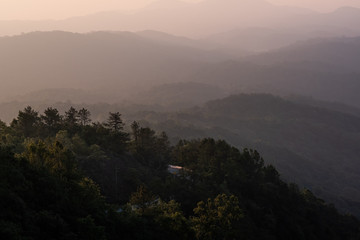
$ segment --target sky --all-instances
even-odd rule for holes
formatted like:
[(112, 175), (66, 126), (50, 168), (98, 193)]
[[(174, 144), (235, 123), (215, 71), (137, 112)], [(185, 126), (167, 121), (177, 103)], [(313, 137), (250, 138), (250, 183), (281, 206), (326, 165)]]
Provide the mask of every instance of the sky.
[[(0, 20), (28, 20), (51, 19), (62, 19), (75, 16), (81, 16), (102, 11), (119, 10), (128, 10), (140, 8), (145, 6), (157, 0), (0, 0)], [(268, 0), (268, 2), (281, 5), (304, 7), (323, 12), (331, 11), (342, 6), (351, 6), (360, 8), (360, 0)], [(197, 2), (202, 0), (182, 0), (188, 2)]]

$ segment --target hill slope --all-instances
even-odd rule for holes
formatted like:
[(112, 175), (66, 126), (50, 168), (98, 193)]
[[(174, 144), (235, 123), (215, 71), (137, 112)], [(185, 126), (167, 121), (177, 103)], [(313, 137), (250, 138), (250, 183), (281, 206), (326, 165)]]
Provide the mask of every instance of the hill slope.
[[(91, 120), (83, 121), (75, 118), (73, 114), (59, 115), (57, 109), (48, 109), (41, 117), (29, 106), (8, 126), (0, 122), (0, 194), (1, 198), (0, 233), (7, 239), (101, 239), (105, 240), (120, 239), (142, 240), (165, 239), (183, 240), (188, 239), (206, 240), (225, 239), (264, 239), (293, 240), (311, 239), (348, 240), (359, 239), (360, 222), (353, 216), (339, 214), (335, 208), (317, 197), (307, 189), (301, 189), (295, 184), (288, 184), (280, 179), (279, 173), (272, 165), (266, 165), (257, 151), (245, 149), (241, 151), (222, 140), (218, 141), (210, 138), (180, 142), (171, 146), (165, 133), (158, 134), (150, 128), (143, 127), (136, 123), (132, 124), (131, 136), (113, 121), (91, 124)], [(120, 113), (110, 113), (109, 117), (116, 115), (121, 122)]]
[(359, 187), (360, 177), (358, 157), (360, 153), (358, 146), (360, 139), (360, 121), (358, 117), (322, 108), (292, 102), (268, 95), (258, 95), (238, 95), (219, 100), (208, 102), (204, 106), (177, 113), (163, 113), (145, 112), (132, 117), (136, 119), (144, 119), (153, 126), (160, 130), (166, 130), (173, 138), (194, 138), (208, 136), (225, 139), (236, 146), (256, 148), (263, 154), (266, 162), (274, 164), (285, 178), (311, 188), (319, 195), (334, 203), (344, 211), (349, 211), (360, 215), (360, 196)]
[[(114, 31), (133, 31), (154, 30), (184, 36), (202, 36), (241, 27), (260, 26), (266, 24), (280, 22), (285, 18), (299, 14), (307, 13), (310, 11), (296, 8), (292, 8), (278, 7), (262, 0), (245, 0), (241, 1), (231, 0), (206, 0), (198, 3), (188, 4), (175, 1), (160, 1), (148, 7), (130, 13), (116, 12), (103, 12), (86, 16), (56, 21), (4, 21), (0, 22), (0, 35), (20, 34), (20, 32), (61, 30), (65, 31), (82, 32), (111, 30)], [(252, 11), (252, 15), (247, 13)]]
[(276, 64), (280, 65), (286, 63), (297, 63), (301, 66), (307, 63), (308, 68), (314, 63), (316, 64), (312, 66), (315, 70), (317, 62), (329, 66), (329, 71), (333, 71), (337, 69), (342, 70), (355, 71), (359, 71), (360, 63), (360, 37), (348, 38), (324, 38), (305, 41), (266, 53), (246, 58), (257, 63), (268, 64)]
[(360, 48), (360, 38), (331, 38), (329, 39), (320, 39), (307, 41), (264, 53), (256, 55), (245, 57), (240, 60), (211, 64), (206, 66), (188, 78), (194, 81), (217, 85), (225, 89), (234, 93), (241, 92), (271, 93), (285, 96), (289, 94), (311, 96), (315, 98), (327, 101), (336, 101), (359, 107), (360, 103), (358, 92), (360, 88), (359, 76)]
[(224, 60), (224, 56), (207, 51), (179, 45), (170, 45), (150, 39), (144, 38), (132, 33), (124, 32), (111, 33), (107, 32), (98, 32), (86, 34), (78, 34), (62, 32), (36, 32), (17, 36), (0, 38), (0, 63), (3, 67), (0, 76), (1, 82), (8, 88), (0, 90), (2, 96), (49, 88), (64, 88), (97, 89), (98, 93), (102, 89), (106, 89), (108, 95), (112, 90), (112, 94), (123, 95), (128, 92), (128, 88), (137, 88), (146, 87), (156, 83), (173, 82), (178, 82), (200, 65), (210, 61)]

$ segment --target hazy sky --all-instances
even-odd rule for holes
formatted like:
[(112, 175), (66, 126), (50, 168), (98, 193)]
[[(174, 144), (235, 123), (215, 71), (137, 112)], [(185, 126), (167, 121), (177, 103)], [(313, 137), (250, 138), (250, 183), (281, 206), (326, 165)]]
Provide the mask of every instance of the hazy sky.
[[(157, 0), (0, 0), (0, 20), (21, 19), (59, 19), (74, 16), (84, 15), (101, 11), (124, 9), (133, 9), (141, 7)], [(310, 8), (321, 11), (330, 11), (344, 5), (352, 6), (360, 8), (360, 0), (267, 0), (270, 2), (283, 5), (290, 5)], [(189, 2), (197, 2), (201, 0), (182, 0)], [(173, 1), (171, 0), (162, 0), (165, 1)], [(226, 0), (223, 0), (225, 5)]]

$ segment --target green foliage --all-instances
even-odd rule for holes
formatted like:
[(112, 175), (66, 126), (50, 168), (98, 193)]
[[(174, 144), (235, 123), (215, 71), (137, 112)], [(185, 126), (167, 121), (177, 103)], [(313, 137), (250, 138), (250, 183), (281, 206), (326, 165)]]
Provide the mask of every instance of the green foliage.
[[(219, 194), (235, 195), (239, 200), (239, 206), (243, 211), (243, 219), (238, 238), (251, 239), (338, 239), (342, 238), (349, 239), (357, 235), (358, 228), (354, 228), (349, 232), (343, 231), (340, 222), (354, 221), (346, 216), (341, 216), (319, 199), (311, 197), (308, 193), (304, 196), (296, 187), (290, 186), (280, 180), (278, 172), (271, 166), (264, 166), (264, 162), (257, 151), (245, 149), (241, 152), (222, 141), (216, 141), (212, 139), (202, 139), (204, 140), (182, 141), (173, 149), (173, 162), (184, 167), (183, 178), (176, 178), (174, 182), (186, 187), (181, 187), (181, 195), (176, 188), (171, 194), (177, 201), (184, 203), (185, 211), (190, 214), (187, 208), (210, 197), (214, 198)], [(205, 215), (206, 204), (202, 202), (196, 211)], [(339, 220), (338, 225), (333, 223)], [(199, 216), (196, 221), (201, 221)], [(315, 231), (314, 226), (318, 226)]]
[(150, 206), (153, 205), (157, 198), (146, 188), (142, 185), (138, 187), (136, 192), (135, 192), (130, 196), (130, 200), (129, 202), (135, 209), (139, 209), (142, 213)]
[(23, 134), (24, 137), (30, 137), (34, 136), (37, 132), (37, 126), (38, 128), (40, 122), (40, 118), (38, 115), (38, 113), (29, 106), (22, 111), (20, 111), (16, 120), (15, 118), (11, 124), (12, 126), (19, 134)]
[(148, 189), (141, 185), (131, 196), (128, 206), (136, 213), (138, 218), (142, 219), (143, 223), (143, 230), (146, 235), (141, 237), (141, 239), (189, 239), (193, 234), (190, 228), (189, 220), (184, 216), (179, 203), (173, 200), (166, 202), (155, 196)]
[(222, 194), (217, 196), (214, 200), (208, 199), (206, 203), (202, 201), (198, 203), (196, 208), (194, 209), (195, 217), (192, 218), (193, 227), (195, 231), (197, 239), (235, 239), (233, 238), (240, 239), (241, 237), (241, 227), (242, 229), (241, 220), (243, 217), (243, 213), (239, 206), (239, 201), (237, 197), (233, 195), (229, 196)]
[(121, 114), (118, 112), (114, 113), (110, 112), (109, 115), (108, 119), (106, 123), (106, 126), (108, 126), (108, 128), (115, 132), (119, 132), (119, 131), (123, 130), (124, 123), (123, 122), (121, 118)]
[(133, 141), (129, 147), (132, 153), (145, 165), (150, 167), (154, 169), (165, 169), (169, 161), (170, 153), (170, 143), (166, 134), (163, 132), (157, 137), (156, 132), (149, 128), (145, 128), (141, 127), (135, 121), (132, 125), (132, 129)]
[(48, 108), (44, 111), (44, 115), (41, 115), (41, 119), (43, 124), (45, 128), (49, 132), (47, 132), (44, 130), (46, 134), (50, 134), (52, 135), (54, 134), (58, 131), (61, 124), (62, 118), (59, 113), (57, 109), (53, 108)]
[(0, 180), (1, 210), (0, 221), (4, 228), (1, 228), (2, 233), (10, 237), (6, 239), (88, 239), (86, 238), (75, 238), (80, 232), (81, 223), (77, 220), (90, 216), (95, 219), (92, 227), (97, 229), (99, 222), (103, 222), (106, 206), (97, 187), (94, 183), (84, 177), (77, 171), (73, 156), (69, 152), (65, 150), (57, 143), (46, 144), (41, 141), (37, 143), (29, 143), (23, 155), (17, 158), (8, 150), (1, 147), (0, 152)]
[(76, 125), (77, 124), (79, 119), (78, 118), (78, 112), (75, 108), (71, 107), (68, 111), (65, 112), (65, 123), (72, 127)]
[(5, 122), (4, 122), (0, 120), (0, 135), (1, 137), (5, 135), (8, 129), (8, 127)]
[(310, 99), (304, 102), (296, 102), (267, 94), (240, 94), (209, 102), (203, 106), (177, 112), (140, 112), (134, 117), (145, 118), (148, 126), (157, 131), (166, 131), (172, 143), (176, 143), (181, 139), (189, 139), (209, 137), (217, 139), (224, 139), (230, 144), (241, 148), (248, 146), (258, 150), (268, 163), (273, 164), (286, 181), (295, 182), (301, 186), (309, 188), (317, 195), (329, 202), (334, 203), (337, 209), (344, 213), (350, 213), (360, 217), (360, 198), (359, 171), (355, 171), (360, 167), (358, 159), (359, 153), (358, 143), (360, 139), (360, 120), (355, 110), (335, 104), (323, 103), (319, 104), (316, 100)]
[[(359, 239), (359, 221), (353, 217), (339, 214), (333, 206), (327, 204), (308, 190), (301, 190), (294, 184), (289, 185), (282, 181), (278, 172), (272, 165), (266, 166), (258, 151), (246, 149), (240, 151), (224, 141), (210, 138), (187, 141), (183, 140), (171, 147), (165, 132), (158, 134), (150, 128), (142, 127), (135, 121), (132, 125), (132, 139), (123, 129), (123, 124), (119, 113), (110, 114), (108, 123), (89, 123), (87, 109), (82, 109), (84, 117), (82, 121), (78, 110), (72, 108), (62, 117), (56, 109), (48, 108), (40, 119), (37, 113), (28, 106), (9, 127), (0, 121), (0, 234), (8, 239), (197, 239)], [(171, 174), (166, 170), (169, 164), (177, 165), (178, 173)]]
[(79, 121), (82, 126), (88, 125), (91, 121), (90, 117), (91, 115), (90, 111), (84, 108), (80, 109), (82, 110), (79, 110), (78, 114), (79, 118)]
[(37, 142), (30, 142), (25, 146), (25, 150), (22, 156), (28, 160), (33, 166), (40, 168), (44, 168), (50, 171), (63, 177), (71, 178), (75, 176), (77, 171), (75, 159), (71, 152), (65, 149), (61, 143), (57, 142), (47, 144), (41, 140)]
[(186, 239), (191, 237), (192, 233), (189, 227), (190, 225), (189, 221), (185, 217), (182, 212), (180, 204), (173, 200), (166, 202), (160, 201), (156, 209), (159, 213), (155, 215), (155, 222), (159, 227), (165, 235), (163, 235), (163, 239)]

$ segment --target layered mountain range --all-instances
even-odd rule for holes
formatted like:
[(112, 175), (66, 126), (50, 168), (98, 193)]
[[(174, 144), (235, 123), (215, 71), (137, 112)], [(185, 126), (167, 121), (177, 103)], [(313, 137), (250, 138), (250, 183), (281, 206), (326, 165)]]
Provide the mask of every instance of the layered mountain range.
[(16, 116), (19, 110), (29, 105), (40, 111), (51, 105), (63, 112), (71, 106), (90, 108), (94, 121), (103, 121), (108, 112), (122, 112), (127, 122), (137, 120), (156, 129), (168, 132), (173, 142), (182, 138), (212, 137), (226, 140), (238, 147), (257, 148), (264, 155), (266, 163), (274, 163), (284, 178), (309, 188), (344, 211), (360, 215), (359, 169), (358, 156), (360, 101), (360, 9), (345, 7), (329, 13), (319, 13), (305, 9), (273, 5), (263, 0), (208, 0), (193, 4), (170, 0), (165, 0), (132, 12), (105, 12), (62, 20), (40, 21), (0, 21), (0, 118), (8, 123)]
[(49, 88), (75, 88), (96, 92), (100, 101), (119, 101), (128, 99), (156, 85), (180, 82), (196, 82), (209, 84), (222, 89), (227, 93), (252, 92), (264, 92), (282, 95), (301, 95), (312, 96), (322, 100), (343, 102), (349, 105), (360, 106), (360, 101), (357, 89), (359, 89), (359, 38), (332, 38), (303, 41), (283, 48), (245, 57), (240, 54), (236, 57), (228, 54), (215, 46), (196, 47), (202, 44), (198, 41), (156, 32), (142, 32), (138, 33), (122, 32), (97, 32), (85, 34), (62, 32), (35, 32), (17, 36), (0, 38), (0, 63), (3, 68), (0, 74), (1, 82), (7, 87), (1, 89), (2, 101), (12, 96)]

